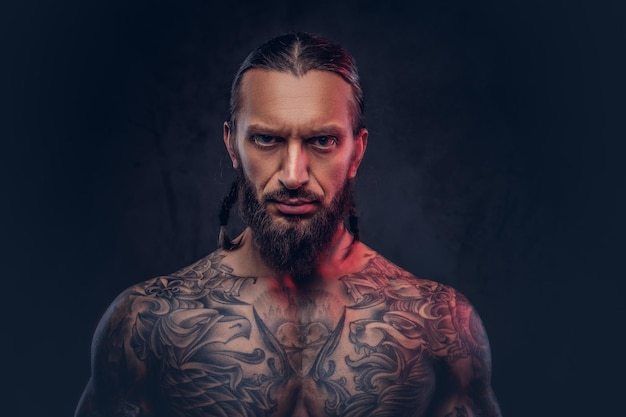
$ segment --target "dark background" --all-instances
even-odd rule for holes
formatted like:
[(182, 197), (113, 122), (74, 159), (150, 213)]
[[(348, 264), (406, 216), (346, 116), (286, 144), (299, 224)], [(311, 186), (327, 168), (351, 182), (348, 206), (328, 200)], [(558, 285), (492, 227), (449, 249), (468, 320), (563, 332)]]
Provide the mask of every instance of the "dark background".
[(415, 275), (451, 284), (468, 296), (482, 316), (492, 344), (494, 387), (505, 416), (619, 415), (624, 388), (623, 342), (624, 171), (625, 11), (624, 2), (543, 1), (341, 2), (322, 1), (299, 4), (279, 0), (265, 3), (236, 2), (232, 4), (92, 1), (4, 2), (0, 13), (1, 57), (2, 178), (3, 356), (7, 416), (71, 416), (89, 375), (89, 345), (96, 322), (117, 293), (135, 282), (171, 272), (216, 249), (218, 205), (234, 176), (221, 140), (231, 79), (244, 56), (262, 41), (288, 30), (312, 31), (343, 44), (357, 59), (366, 93), (370, 142), (356, 185), (363, 241)]

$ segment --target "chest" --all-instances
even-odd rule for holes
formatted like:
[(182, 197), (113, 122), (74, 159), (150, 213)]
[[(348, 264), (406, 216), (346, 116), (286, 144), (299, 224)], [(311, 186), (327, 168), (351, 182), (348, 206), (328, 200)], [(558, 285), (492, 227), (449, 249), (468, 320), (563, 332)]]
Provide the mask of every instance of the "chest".
[(408, 312), (395, 310), (382, 300), (371, 305), (355, 307), (340, 297), (313, 292), (296, 296), (288, 292), (266, 291), (251, 299), (232, 298), (225, 294), (215, 294), (193, 302), (174, 304), (151, 316), (149, 330), (137, 336), (136, 345), (142, 344), (149, 350), (158, 369), (157, 378), (165, 405), (174, 415), (187, 416), (356, 416), (375, 415), (380, 409), (395, 416), (419, 416), (427, 406), (433, 390), (434, 378), (432, 360), (428, 352), (426, 336), (417, 319)]

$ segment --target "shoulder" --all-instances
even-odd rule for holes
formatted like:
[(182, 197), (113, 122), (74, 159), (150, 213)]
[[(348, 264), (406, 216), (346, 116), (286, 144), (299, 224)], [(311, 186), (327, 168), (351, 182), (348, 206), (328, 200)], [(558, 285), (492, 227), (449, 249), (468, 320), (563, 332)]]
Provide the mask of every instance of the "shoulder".
[[(121, 292), (112, 304), (113, 308), (122, 310), (127, 313), (140, 311), (143, 304), (152, 300), (165, 299), (169, 300), (176, 299), (192, 299), (205, 294), (205, 289), (211, 285), (212, 281), (222, 276), (232, 274), (232, 269), (222, 262), (226, 256), (223, 251), (218, 250), (189, 265), (169, 274), (158, 276), (133, 285)], [(129, 311), (131, 305), (135, 307)]]
[(453, 288), (433, 280), (420, 278), (392, 262), (381, 255), (372, 251), (369, 255), (369, 259), (363, 268), (356, 272), (348, 274), (341, 279), (357, 302), (367, 294), (383, 294), (390, 300), (412, 300), (417, 302), (433, 304), (453, 304), (458, 297), (462, 300), (467, 300)]
[(201, 300), (207, 293), (209, 288), (221, 277), (229, 275), (229, 268), (221, 262), (225, 255), (220, 251), (216, 251), (186, 267), (172, 273), (155, 277), (132, 285), (121, 291), (108, 307), (101, 319), (94, 336), (94, 341), (96, 345), (104, 335), (110, 343), (114, 335), (124, 338), (132, 333), (136, 334), (140, 330), (142, 325), (148, 325), (156, 318), (176, 310), (189, 309), (202, 306)]
[(488, 347), (487, 337), (480, 319), (474, 307), (463, 294), (451, 286), (435, 281), (418, 277), (378, 254), (374, 254), (363, 269), (355, 273), (349, 274), (341, 278), (357, 308), (384, 304), (385, 319), (397, 326), (409, 328), (424, 341), (430, 352), (448, 362), (453, 362), (460, 358), (487, 351)]

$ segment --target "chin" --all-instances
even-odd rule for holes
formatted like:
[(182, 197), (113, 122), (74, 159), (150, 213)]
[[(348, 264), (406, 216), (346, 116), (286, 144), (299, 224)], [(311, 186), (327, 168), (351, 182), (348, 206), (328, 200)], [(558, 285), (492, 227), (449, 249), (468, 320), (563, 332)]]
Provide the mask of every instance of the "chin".
[(296, 225), (301, 224), (307, 222), (308, 219), (302, 216), (294, 215), (285, 215), (281, 216), (282, 221), (291, 225)]

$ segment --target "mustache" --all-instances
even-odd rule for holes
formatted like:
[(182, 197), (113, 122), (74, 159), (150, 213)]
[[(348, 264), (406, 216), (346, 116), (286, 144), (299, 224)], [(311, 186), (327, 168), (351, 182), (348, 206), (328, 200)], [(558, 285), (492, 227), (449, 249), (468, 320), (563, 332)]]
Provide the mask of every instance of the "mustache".
[(322, 200), (322, 197), (315, 193), (309, 190), (303, 189), (298, 189), (292, 190), (283, 188), (275, 191), (268, 192), (262, 195), (262, 201), (265, 202), (273, 200), (300, 199), (301, 199), (313, 202), (318, 202)]
[[(313, 202), (319, 202), (323, 200), (323, 197), (309, 190), (300, 188), (296, 189), (288, 189), (283, 187), (279, 189), (262, 194), (259, 203), (262, 204), (272, 200), (299, 199), (307, 200)], [(233, 185), (237, 189), (239, 195), (245, 195), (244, 189), (249, 188), (254, 195), (254, 188), (251, 182), (244, 173), (241, 167), (237, 169), (237, 176)]]

